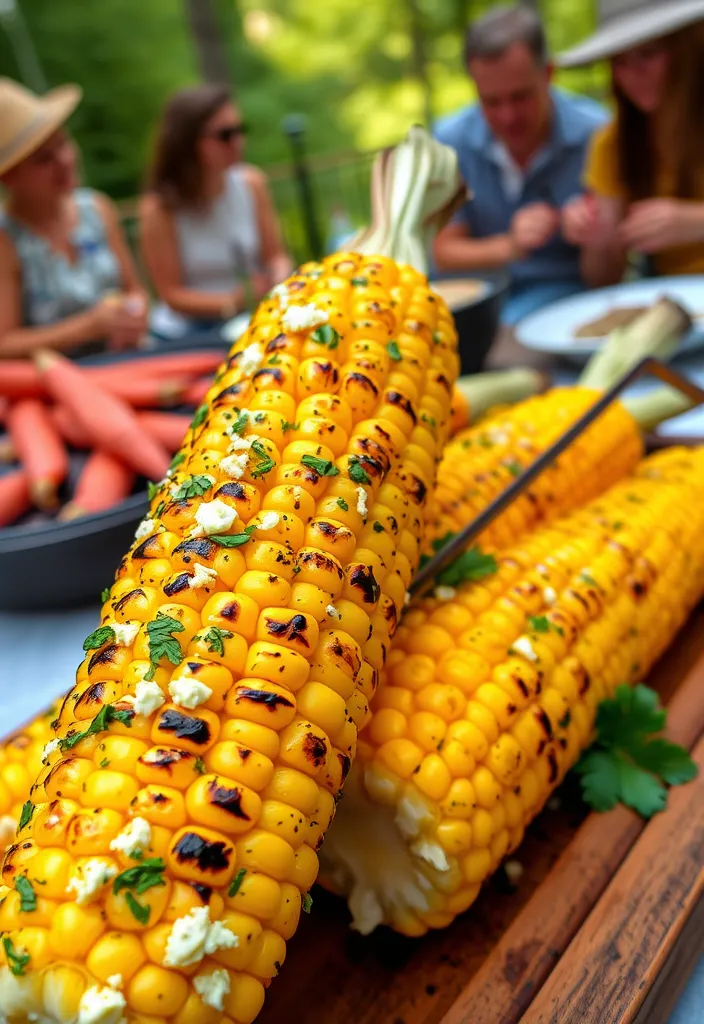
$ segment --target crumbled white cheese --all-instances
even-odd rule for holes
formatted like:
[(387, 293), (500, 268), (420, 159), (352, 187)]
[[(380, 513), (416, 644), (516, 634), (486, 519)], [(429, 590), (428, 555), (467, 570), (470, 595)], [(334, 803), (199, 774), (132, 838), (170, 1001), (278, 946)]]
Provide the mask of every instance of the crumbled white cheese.
[(545, 587), (543, 591), (543, 597), (545, 601), (548, 605), (554, 605), (557, 601), (557, 594), (553, 587)]
[(420, 859), (429, 864), (437, 870), (443, 872), (450, 871), (450, 866), (445, 852), (439, 844), (423, 838), (419, 838), (410, 848), (412, 853)]
[(122, 852), (129, 857), (134, 857), (139, 853), (143, 854), (150, 846), (152, 834), (149, 822), (140, 817), (134, 817), (125, 828), (109, 845), (110, 850)]
[[(229, 529), (237, 518), (237, 511), (221, 500), (216, 498), (212, 501), (201, 503), (196, 512), (195, 517), (197, 525), (193, 532), (194, 536), (216, 534)], [(221, 461), (221, 467), (226, 460)]]
[(148, 518), (141, 521), (135, 532), (135, 540), (140, 541), (142, 540), (151, 534), (158, 524), (157, 520)]
[(128, 647), (132, 645), (140, 628), (140, 622), (129, 622), (125, 623), (112, 623), (111, 627), (115, 636), (116, 643), (121, 646)]
[(434, 591), (434, 595), (438, 600), (445, 601), (449, 601), (455, 598), (457, 592), (454, 587), (450, 586), (438, 585)]
[(222, 1012), (224, 1008), (224, 1000), (230, 989), (230, 979), (228, 971), (223, 969), (217, 969), (210, 974), (198, 976), (193, 979), (194, 988), (201, 998), (204, 1004)]
[(357, 510), (360, 515), (366, 516), (368, 512), (367, 499), (367, 494), (363, 487), (357, 487)]
[(194, 907), (185, 915), (175, 921), (169, 934), (163, 964), (168, 967), (180, 967), (187, 966), (200, 962), (205, 955), (210, 955), (218, 949), (233, 948), (238, 946), (239, 940), (237, 936), (218, 921), (211, 924), (208, 907)]
[(134, 710), (137, 715), (148, 716), (150, 715), (165, 703), (165, 698), (158, 684), (152, 681), (140, 680), (136, 685), (135, 689)]
[(169, 684), (169, 692), (175, 704), (191, 710), (204, 703), (212, 696), (212, 689), (194, 678), (185, 676), (179, 676), (171, 680)]
[(41, 758), (42, 762), (46, 762), (50, 757), (60, 746), (60, 740), (57, 738), (53, 738), (44, 746)]
[(410, 591), (406, 591), (404, 599), (404, 607), (408, 607), (410, 605), (412, 598)]
[(52, 814), (47, 818), (46, 825), (49, 829), (50, 828), (54, 827), (60, 823), (61, 819), (59, 815), (55, 814)]
[(326, 612), (329, 617), (340, 620), (342, 616), (338, 609), (332, 604), (329, 604), (326, 608)]
[(528, 636), (522, 636), (511, 644), (512, 650), (522, 655), (527, 659), (534, 662), (538, 660), (538, 656), (533, 648), (531, 640)]
[(77, 1024), (120, 1024), (124, 1020), (122, 1011), (127, 1007), (125, 997), (118, 991), (111, 987), (100, 988), (93, 986), (85, 991), (80, 1001), (78, 1011)]
[(520, 879), (524, 872), (523, 864), (515, 860), (505, 861), (504, 868), (510, 883), (516, 883)]
[(219, 469), (232, 479), (238, 480), (242, 478), (246, 472), (249, 458), (248, 452), (226, 456), (220, 461)]
[(106, 980), (108, 986), (114, 989), (119, 989), (123, 988), (124, 983), (123, 978), (121, 974), (110, 975)]
[(68, 882), (67, 892), (76, 892), (75, 904), (82, 905), (90, 903), (104, 886), (119, 873), (116, 868), (95, 857), (83, 863), (79, 869), (79, 874), (72, 877)]
[(327, 312), (318, 308), (314, 304), (310, 303), (305, 305), (288, 306), (282, 317), (282, 323), (285, 329), (294, 332), (299, 332), (313, 329), (328, 322), (329, 316)]
[(492, 443), (499, 444), (507, 444), (510, 440), (509, 434), (496, 428), (487, 430), (487, 436)]
[(208, 567), (196, 562), (193, 565), (193, 573), (189, 579), (188, 585), (190, 589), (198, 589), (202, 587), (210, 586), (214, 581), (218, 579), (218, 575), (217, 571), (210, 567)]
[(267, 511), (263, 513), (257, 529), (263, 531), (267, 531), (274, 528), (279, 524), (280, 518), (279, 512), (271, 511)]
[(264, 354), (260, 346), (253, 342), (242, 351), (241, 358), (237, 365), (241, 372), (245, 375), (253, 375), (261, 366), (264, 358)]
[(227, 432), (231, 438), (229, 449), (230, 452), (238, 452), (247, 451), (251, 448), (255, 438), (251, 437), (243, 437), (238, 433), (234, 432), (233, 427), (229, 427)]
[(271, 289), (271, 295), (278, 299), (281, 309), (286, 310), (288, 306), (289, 294), (287, 287), (283, 284), (279, 284)]

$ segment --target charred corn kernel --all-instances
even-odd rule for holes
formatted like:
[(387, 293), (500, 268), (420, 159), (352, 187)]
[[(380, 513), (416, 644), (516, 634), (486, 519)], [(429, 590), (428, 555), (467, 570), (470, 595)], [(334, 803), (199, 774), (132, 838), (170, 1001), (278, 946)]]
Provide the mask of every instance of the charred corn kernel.
[[(428, 596), (411, 607), (398, 631), (387, 671), (390, 683), (373, 705), (371, 721), (360, 737), (358, 757), (323, 850), (323, 877), (348, 886), (357, 927), (366, 932), (382, 921), (411, 936), (445, 924), (469, 905), (480, 885), (519, 842), (526, 827), (590, 741), (598, 703), (624, 681), (635, 683), (661, 654), (704, 593), (704, 450), (672, 449), (651, 456), (605, 494), (498, 555), (495, 572), (480, 583), (462, 583), (447, 602)], [(443, 615), (441, 628), (434, 613), (457, 604), (462, 613)], [(364, 864), (364, 873), (356, 877), (355, 864)], [(445, 634), (442, 653), (437, 630)], [(469, 678), (460, 686), (463, 667)], [(465, 655), (469, 635), (473, 651)]]
[[(32, 1012), (48, 1022), (76, 1019), (83, 992), (122, 974), (126, 1024), (208, 1024), (196, 981), (216, 969), (229, 972), (222, 1013), (225, 1024), (250, 1024), (261, 1007), (264, 990), (285, 960), (285, 943), (297, 926), (302, 900), (318, 874), (317, 854), (353, 756), (421, 547), (425, 500), (449, 427), (449, 393), (458, 368), (455, 336), (441, 301), (430, 302), (426, 279), (387, 260), (353, 254), (308, 266), (261, 305), (193, 421), (175, 466), (153, 494), (148, 535), (135, 540), (103, 605), (102, 620), (53, 731), (42, 727), (31, 734), (34, 760), (0, 747), (0, 816), (18, 820), (34, 779), (31, 816), (23, 815), (22, 846), (11, 848), (3, 878), (23, 872), (47, 881), (32, 924), (8, 902), (4, 912), (17, 948), (31, 952), (22, 980), (0, 968), (0, 1006), (10, 983), (33, 992), (38, 970), (49, 972)], [(189, 915), (202, 922), (213, 931), (194, 962), (178, 964), (179, 936)], [(452, 770), (437, 751), (419, 780), (434, 795)], [(417, 426), (426, 409), (439, 417), (432, 431)], [(68, 886), (77, 874), (88, 896), (84, 904)], [(114, 864), (103, 883), (91, 888), (97, 867)], [(428, 713), (443, 718), (451, 701), (437, 699)], [(416, 746), (411, 773), (429, 752)], [(455, 849), (454, 825), (448, 816), (447, 845)], [(45, 765), (39, 764), (45, 744), (56, 738)], [(62, 965), (68, 948), (77, 973)], [(443, 324), (443, 338), (434, 344), (431, 332)]]

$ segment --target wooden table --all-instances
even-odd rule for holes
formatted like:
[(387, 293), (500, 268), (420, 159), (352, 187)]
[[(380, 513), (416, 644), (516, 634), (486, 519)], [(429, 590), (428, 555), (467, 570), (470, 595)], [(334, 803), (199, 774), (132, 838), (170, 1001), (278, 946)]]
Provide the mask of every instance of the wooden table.
[[(704, 901), (699, 900), (704, 886), (704, 773), (691, 784), (671, 791), (667, 811), (647, 823), (621, 806), (606, 814), (586, 814), (569, 780), (559, 793), (559, 805), (547, 810), (534, 822), (514, 857), (525, 870), (514, 890), (502, 873), (491, 881), (472, 908), (446, 929), (411, 941), (382, 928), (366, 939), (351, 932), (345, 904), (315, 887), (313, 914), (304, 917), (281, 974), (270, 989), (260, 1024), (495, 1024), (665, 1024), (704, 946)], [(700, 608), (648, 679), (670, 707), (668, 736), (691, 749), (704, 769), (704, 608)]]

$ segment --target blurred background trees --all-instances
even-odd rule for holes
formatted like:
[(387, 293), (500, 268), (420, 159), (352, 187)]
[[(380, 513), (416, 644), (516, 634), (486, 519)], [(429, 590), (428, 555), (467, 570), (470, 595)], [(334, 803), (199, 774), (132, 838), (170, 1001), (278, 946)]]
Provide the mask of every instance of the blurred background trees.
[[(465, 24), (492, 6), (492, 0), (93, 0), (0, 0), (0, 71), (38, 89), (76, 80), (84, 88), (84, 100), (71, 124), (83, 153), (86, 180), (120, 200), (138, 193), (154, 126), (165, 97), (183, 84), (228, 78), (251, 130), (247, 145), (249, 160), (273, 169), (274, 188), (285, 219), (295, 189), (286, 170), (274, 167), (290, 160), (290, 148), (281, 126), (286, 114), (305, 115), (307, 152), (316, 158), (323, 234), (334, 219), (356, 223), (366, 216), (366, 159), (349, 156), (395, 142), (412, 123), (425, 123), (470, 101), (473, 92), (461, 62)], [(575, 42), (591, 31), (596, 0), (525, 0), (542, 11), (555, 52)], [(599, 96), (606, 86), (602, 68), (560, 74), (561, 84)], [(287, 229), (297, 234), (292, 212)]]

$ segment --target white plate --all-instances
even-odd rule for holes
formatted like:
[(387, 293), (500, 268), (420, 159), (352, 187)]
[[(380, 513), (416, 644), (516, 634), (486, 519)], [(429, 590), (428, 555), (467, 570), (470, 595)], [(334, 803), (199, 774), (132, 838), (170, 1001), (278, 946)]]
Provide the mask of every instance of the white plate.
[(516, 339), (525, 347), (566, 357), (577, 362), (584, 362), (604, 344), (604, 338), (577, 338), (573, 335), (581, 326), (605, 315), (616, 308), (649, 305), (665, 295), (678, 302), (696, 318), (694, 327), (683, 340), (679, 351), (683, 353), (702, 347), (704, 343), (704, 275), (653, 278), (585, 292), (554, 302), (523, 318), (516, 326)]

